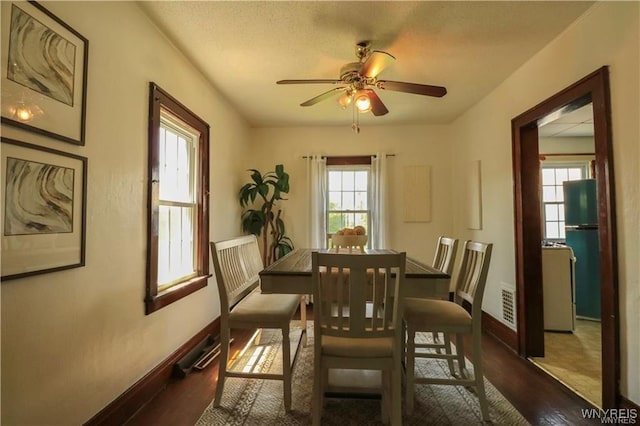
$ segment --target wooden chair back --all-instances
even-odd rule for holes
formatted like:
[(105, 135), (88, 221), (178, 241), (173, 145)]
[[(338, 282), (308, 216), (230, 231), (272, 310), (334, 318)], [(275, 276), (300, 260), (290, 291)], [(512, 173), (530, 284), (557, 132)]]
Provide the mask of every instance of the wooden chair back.
[(471, 241), (465, 241), (464, 245), (462, 261), (459, 270), (456, 285), (454, 299), (455, 302), (462, 305), (464, 300), (472, 305), (472, 318), (480, 320), (482, 303), (490, 262), (493, 244)]
[(433, 262), (433, 267), (451, 276), (455, 261), (458, 243), (458, 240), (442, 236), (437, 239), (438, 241), (436, 251)]
[(401, 294), (405, 273), (406, 253), (390, 254), (345, 254), (312, 252), (312, 273), (314, 293), (314, 320), (316, 336), (327, 335), (338, 337), (360, 338), (391, 337), (397, 333), (401, 316)]
[(229, 312), (231, 308), (259, 285), (259, 273), (263, 268), (261, 255), (255, 235), (248, 235), (218, 242), (211, 242), (211, 249), (215, 273), (220, 297), (221, 311), (224, 314)]

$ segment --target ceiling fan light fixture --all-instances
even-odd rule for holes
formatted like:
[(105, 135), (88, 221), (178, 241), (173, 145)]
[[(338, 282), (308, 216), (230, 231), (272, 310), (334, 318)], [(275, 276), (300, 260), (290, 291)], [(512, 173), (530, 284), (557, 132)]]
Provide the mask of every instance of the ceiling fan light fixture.
[(360, 113), (364, 113), (371, 110), (371, 102), (369, 97), (365, 90), (358, 90), (354, 96), (355, 100), (355, 105), (357, 109)]
[(352, 94), (348, 91), (344, 93), (338, 98), (338, 102), (340, 106), (344, 109), (345, 109), (351, 104), (352, 100)]
[(356, 46), (356, 56), (359, 62), (350, 62), (341, 67), (339, 79), (298, 79), (278, 80), (276, 84), (330, 84), (338, 86), (312, 98), (300, 104), (303, 108), (314, 105), (321, 101), (331, 98), (335, 99), (336, 92), (342, 92), (337, 101), (342, 109), (346, 109), (351, 106), (353, 116), (352, 127), (355, 133), (359, 133), (359, 114), (371, 111), (373, 116), (385, 116), (389, 111), (374, 89), (387, 90), (436, 97), (443, 97), (447, 92), (445, 87), (397, 81), (379, 80), (378, 76), (384, 69), (395, 61), (395, 57), (387, 52), (376, 50), (371, 50), (371, 45), (369, 41), (361, 41)]

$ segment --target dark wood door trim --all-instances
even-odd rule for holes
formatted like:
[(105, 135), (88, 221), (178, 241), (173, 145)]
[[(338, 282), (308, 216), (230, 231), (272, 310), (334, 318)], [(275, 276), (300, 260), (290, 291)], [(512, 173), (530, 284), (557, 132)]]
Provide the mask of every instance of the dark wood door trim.
[(540, 178), (537, 136), (537, 125), (540, 120), (552, 113), (573, 109), (589, 101), (593, 102), (594, 122), (594, 135), (596, 158), (595, 165), (598, 193), (598, 215), (601, 273), (602, 317), (602, 364), (603, 408), (616, 408), (620, 402), (619, 385), (620, 372), (618, 279), (614, 180), (611, 129), (611, 115), (608, 67), (603, 67), (513, 119), (512, 124), (512, 146), (514, 181), (514, 208), (516, 263), (516, 279), (518, 318), (518, 352), (522, 357), (539, 356), (544, 352), (543, 325), (541, 254), (540, 246), (542, 238), (539, 185)]

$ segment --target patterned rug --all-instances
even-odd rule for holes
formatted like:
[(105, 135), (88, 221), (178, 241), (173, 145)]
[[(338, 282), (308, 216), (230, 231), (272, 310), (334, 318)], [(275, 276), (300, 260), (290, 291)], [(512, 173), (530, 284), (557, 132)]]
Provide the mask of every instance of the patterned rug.
[[(311, 408), (313, 373), (313, 339), (310, 335), (307, 348), (300, 346), (292, 376), (292, 410), (287, 414), (284, 409), (282, 381), (230, 378), (226, 380), (221, 406), (215, 409), (212, 402), (197, 422), (197, 426), (231, 425), (311, 425)], [(468, 388), (453, 386), (416, 385), (414, 411), (410, 416), (403, 414), (403, 425), (483, 425), (477, 398)], [(367, 399), (328, 399), (323, 412), (323, 425), (381, 425), (380, 401)], [(248, 348), (234, 365), (234, 369), (281, 372), (280, 330), (264, 330), (259, 343)], [(486, 378), (485, 385), (492, 424), (501, 425), (525, 425), (529, 424)], [(448, 370), (447, 361), (418, 359), (415, 370), (420, 375), (430, 375), (446, 377)], [(427, 334), (420, 334), (416, 339), (427, 342)], [(292, 330), (292, 339), (299, 334), (299, 330)]]

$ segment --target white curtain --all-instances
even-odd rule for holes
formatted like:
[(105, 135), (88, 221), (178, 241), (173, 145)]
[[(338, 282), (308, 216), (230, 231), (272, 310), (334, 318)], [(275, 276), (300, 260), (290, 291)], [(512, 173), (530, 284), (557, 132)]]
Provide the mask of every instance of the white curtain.
[(327, 195), (326, 182), (326, 159), (320, 156), (314, 155), (309, 155), (306, 157), (307, 169), (307, 190), (309, 199), (307, 204), (308, 208), (309, 248), (326, 248), (326, 199)]
[(387, 158), (385, 153), (378, 153), (372, 157), (371, 164), (370, 204), (371, 208), (370, 240), (371, 248), (376, 249), (381, 249), (388, 248), (388, 237), (387, 233), (388, 227), (387, 191), (388, 193), (387, 176)]

